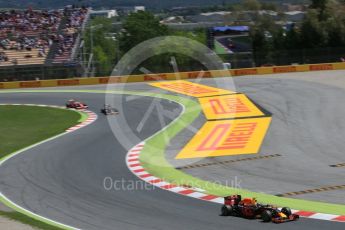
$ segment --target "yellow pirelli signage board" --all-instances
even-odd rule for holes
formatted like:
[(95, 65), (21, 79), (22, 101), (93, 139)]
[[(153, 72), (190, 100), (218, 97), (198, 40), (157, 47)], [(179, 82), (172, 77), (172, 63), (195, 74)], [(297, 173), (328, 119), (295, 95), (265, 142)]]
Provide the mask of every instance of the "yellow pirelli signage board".
[(233, 91), (216, 88), (208, 86), (195, 83), (182, 80), (178, 80), (176, 81), (168, 81), (162, 82), (150, 83), (151, 86), (153, 86), (166, 90), (194, 97), (204, 97), (218, 95), (231, 94), (236, 93)]
[(232, 95), (227, 95), (217, 96), (211, 97), (199, 98), (199, 103), (201, 104), (203, 111), (205, 115), (208, 120), (225, 119), (239, 118), (250, 117), (264, 116), (265, 114), (259, 109), (255, 105), (246, 95), (242, 94), (234, 94)]
[(254, 154), (258, 153), (271, 121), (271, 117), (265, 117), (261, 118), (242, 119), (232, 120), (207, 121), (204, 125), (176, 157), (176, 159), (199, 158), (236, 155), (247, 154)]

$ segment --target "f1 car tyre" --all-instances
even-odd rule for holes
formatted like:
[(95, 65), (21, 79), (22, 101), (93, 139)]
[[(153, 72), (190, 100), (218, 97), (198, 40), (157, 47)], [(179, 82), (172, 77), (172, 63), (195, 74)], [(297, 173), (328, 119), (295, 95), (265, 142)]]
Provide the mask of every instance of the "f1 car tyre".
[(283, 207), (281, 210), (281, 212), (287, 216), (287, 217), (291, 216), (292, 213), (290, 208), (286, 207)]
[(265, 222), (270, 222), (272, 219), (272, 215), (271, 211), (267, 210), (264, 210), (261, 215), (262, 220)]
[(223, 205), (221, 211), (221, 215), (224, 216), (228, 216), (232, 215), (233, 211), (233, 207), (231, 206)]

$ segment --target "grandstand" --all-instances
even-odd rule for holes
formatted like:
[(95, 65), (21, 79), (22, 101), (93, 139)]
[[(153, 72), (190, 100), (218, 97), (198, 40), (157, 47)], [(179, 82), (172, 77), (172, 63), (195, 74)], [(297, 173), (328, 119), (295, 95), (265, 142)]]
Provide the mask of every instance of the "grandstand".
[[(40, 78), (45, 78), (68, 77), (66, 71), (76, 75), (80, 72), (77, 68), (80, 66), (76, 60), (81, 39), (81, 34), (89, 18), (89, 9), (83, 7), (79, 8), (69, 6), (61, 10), (41, 11), (29, 9), (27, 10), (13, 10), (0, 12), (0, 81), (25, 80), (30, 80)], [(55, 71), (60, 68), (63, 71)], [(28, 74), (24, 74), (27, 69)]]

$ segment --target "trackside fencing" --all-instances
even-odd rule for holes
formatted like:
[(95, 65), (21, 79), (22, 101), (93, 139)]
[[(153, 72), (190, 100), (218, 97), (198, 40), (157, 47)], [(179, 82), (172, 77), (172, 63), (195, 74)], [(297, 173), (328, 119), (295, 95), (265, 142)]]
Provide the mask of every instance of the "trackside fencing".
[(190, 72), (170, 73), (149, 74), (137, 75), (102, 77), (80, 78), (59, 79), (49, 80), (26, 81), (4, 82), (0, 82), (0, 89), (32, 88), (47, 87), (69, 86), (88, 85), (92, 85), (114, 83), (120, 83), (141, 82), (163, 80), (189, 79), (193, 79), (201, 77), (205, 78), (220, 77), (233, 77), (247, 75), (257, 75), (274, 74), (285, 73), (302, 72), (313, 71), (336, 70), (345, 70), (345, 61), (340, 63), (329, 63), (305, 65), (274, 66), (270, 67), (247, 68), (243, 69), (221, 70), (199, 71)]

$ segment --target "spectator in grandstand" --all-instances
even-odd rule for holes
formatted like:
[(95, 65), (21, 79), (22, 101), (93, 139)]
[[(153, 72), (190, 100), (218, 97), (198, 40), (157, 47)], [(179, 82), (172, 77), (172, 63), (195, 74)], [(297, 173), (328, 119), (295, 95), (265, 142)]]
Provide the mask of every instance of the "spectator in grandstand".
[(6, 50), (7, 50), (10, 43), (10, 40), (8, 39), (4, 39), (2, 40), (1, 40), (0, 44), (3, 49)]
[[(37, 50), (37, 53), (32, 56), (44, 57), (47, 56), (47, 52), (55, 41), (58, 45), (54, 59), (59, 56), (58, 60), (68, 60), (71, 55), (77, 39), (77, 36), (87, 16), (88, 10), (87, 8), (66, 7), (64, 11), (59, 10), (43, 11), (35, 11), (31, 9), (25, 10), (13, 10), (4, 12), (0, 12), (0, 50), (6, 50), (29, 51)], [(17, 61), (20, 62), (20, 58), (17, 60), (9, 60), (14, 63)], [(62, 21), (66, 21), (65, 25), (60, 25)], [(59, 30), (60, 27), (63, 30)], [(28, 59), (30, 57), (26, 55)]]
[(24, 11), (17, 11), (13, 10), (8, 12), (4, 12), (0, 13), (0, 34), (5, 34), (9, 32), (16, 36), (20, 34), (36, 34), (41, 33), (45, 31), (56, 31), (58, 27), (59, 21), (60, 23), (62, 17), (62, 13), (58, 11), (33, 11), (31, 9)]
[(38, 55), (38, 57), (44, 57), (46, 55), (44, 47), (40, 47), (42, 48), (39, 48)]
[(9, 61), (8, 56), (4, 53), (6, 52), (0, 52), (0, 62), (5, 62)]
[(64, 13), (64, 14), (67, 18), (67, 23), (66, 21), (65, 27), (62, 34), (60, 34), (58, 43), (59, 41), (59, 46), (58, 51), (55, 57), (55, 59), (59, 62), (61, 62), (69, 60), (71, 56), (73, 48), (74, 47), (77, 36), (84, 22), (87, 15), (87, 10), (88, 9), (84, 8), (79, 9), (71, 7), (66, 7)]

